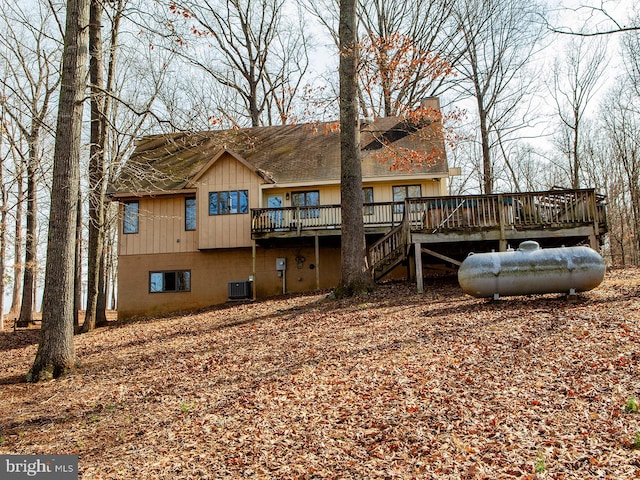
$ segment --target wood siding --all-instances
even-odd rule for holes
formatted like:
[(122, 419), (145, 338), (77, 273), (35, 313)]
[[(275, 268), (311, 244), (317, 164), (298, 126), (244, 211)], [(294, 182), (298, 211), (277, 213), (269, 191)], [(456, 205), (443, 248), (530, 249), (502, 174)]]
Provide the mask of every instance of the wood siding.
[[(404, 177), (400, 177), (394, 180), (388, 180), (384, 182), (363, 182), (363, 188), (373, 187), (373, 198), (375, 203), (393, 202), (393, 186), (410, 185), (421, 185), (422, 193), (423, 196), (438, 196), (446, 194), (446, 181), (424, 180), (408, 179)], [(267, 208), (267, 196), (279, 194), (283, 196), (285, 207), (291, 207), (291, 193), (316, 190), (319, 191), (320, 205), (333, 205), (340, 204), (340, 184), (334, 185), (310, 186), (290, 187), (284, 188), (268, 186), (262, 189), (262, 200), (259, 207), (252, 206), (251, 208)], [(444, 184), (445, 192), (441, 191)], [(285, 199), (287, 194), (289, 194), (289, 199)]]
[(185, 231), (185, 196), (179, 195), (178, 196), (144, 197), (133, 200), (139, 201), (138, 233), (132, 234), (122, 234), (122, 218), (123, 204), (120, 205), (119, 227), (120, 231), (119, 242), (119, 256), (135, 255), (192, 252), (197, 249), (196, 238), (196, 231)]
[(196, 187), (198, 191), (197, 199), (198, 223), (198, 248), (203, 249), (251, 247), (251, 216), (249, 212), (241, 214), (209, 215), (209, 193), (242, 190), (248, 190), (249, 209), (259, 207), (259, 187), (263, 180), (255, 173), (229, 155), (225, 155), (212, 165), (210, 169), (198, 181)]

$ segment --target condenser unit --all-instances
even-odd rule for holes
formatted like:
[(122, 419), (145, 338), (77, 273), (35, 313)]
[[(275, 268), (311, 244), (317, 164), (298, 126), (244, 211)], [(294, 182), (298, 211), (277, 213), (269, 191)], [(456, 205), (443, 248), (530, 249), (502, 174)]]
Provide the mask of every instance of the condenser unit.
[(238, 300), (247, 299), (251, 298), (252, 292), (252, 282), (248, 281), (234, 281), (228, 283), (228, 294), (229, 300)]

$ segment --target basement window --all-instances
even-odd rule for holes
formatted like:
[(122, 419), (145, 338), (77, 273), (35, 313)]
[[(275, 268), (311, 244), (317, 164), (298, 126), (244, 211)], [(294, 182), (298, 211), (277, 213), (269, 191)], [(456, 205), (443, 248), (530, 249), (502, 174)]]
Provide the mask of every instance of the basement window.
[(180, 292), (187, 292), (191, 291), (190, 273), (189, 269), (184, 271), (172, 271), (150, 272), (149, 277), (150, 281), (149, 286), (149, 292), (152, 293)]

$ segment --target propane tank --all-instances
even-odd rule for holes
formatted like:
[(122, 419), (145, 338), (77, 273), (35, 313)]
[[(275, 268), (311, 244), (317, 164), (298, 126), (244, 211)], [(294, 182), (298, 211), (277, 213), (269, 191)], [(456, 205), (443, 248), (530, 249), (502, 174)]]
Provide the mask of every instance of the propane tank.
[(604, 260), (594, 249), (584, 246), (541, 249), (536, 241), (526, 241), (521, 243), (518, 249), (501, 252), (471, 254), (462, 262), (458, 272), (458, 281), (464, 292), (475, 297), (497, 299), (502, 296), (555, 293), (566, 293), (570, 295), (591, 290), (602, 282), (605, 272)]

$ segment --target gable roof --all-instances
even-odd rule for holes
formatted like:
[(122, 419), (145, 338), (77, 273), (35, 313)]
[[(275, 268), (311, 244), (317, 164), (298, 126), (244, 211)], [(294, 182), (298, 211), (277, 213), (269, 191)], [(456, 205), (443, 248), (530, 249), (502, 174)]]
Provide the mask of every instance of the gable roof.
[[(318, 123), (155, 135), (145, 137), (139, 140), (133, 153), (110, 191), (114, 193), (134, 193), (172, 191), (193, 187), (195, 181), (226, 151), (269, 183), (295, 183), (340, 182), (340, 136), (337, 122)], [(447, 176), (448, 169), (443, 140), (439, 122), (428, 121), (418, 125), (399, 117), (377, 118), (361, 127), (361, 157), (363, 178), (416, 175)], [(433, 160), (410, 171), (391, 171), (389, 158), (396, 151), (417, 151), (434, 155)]]

